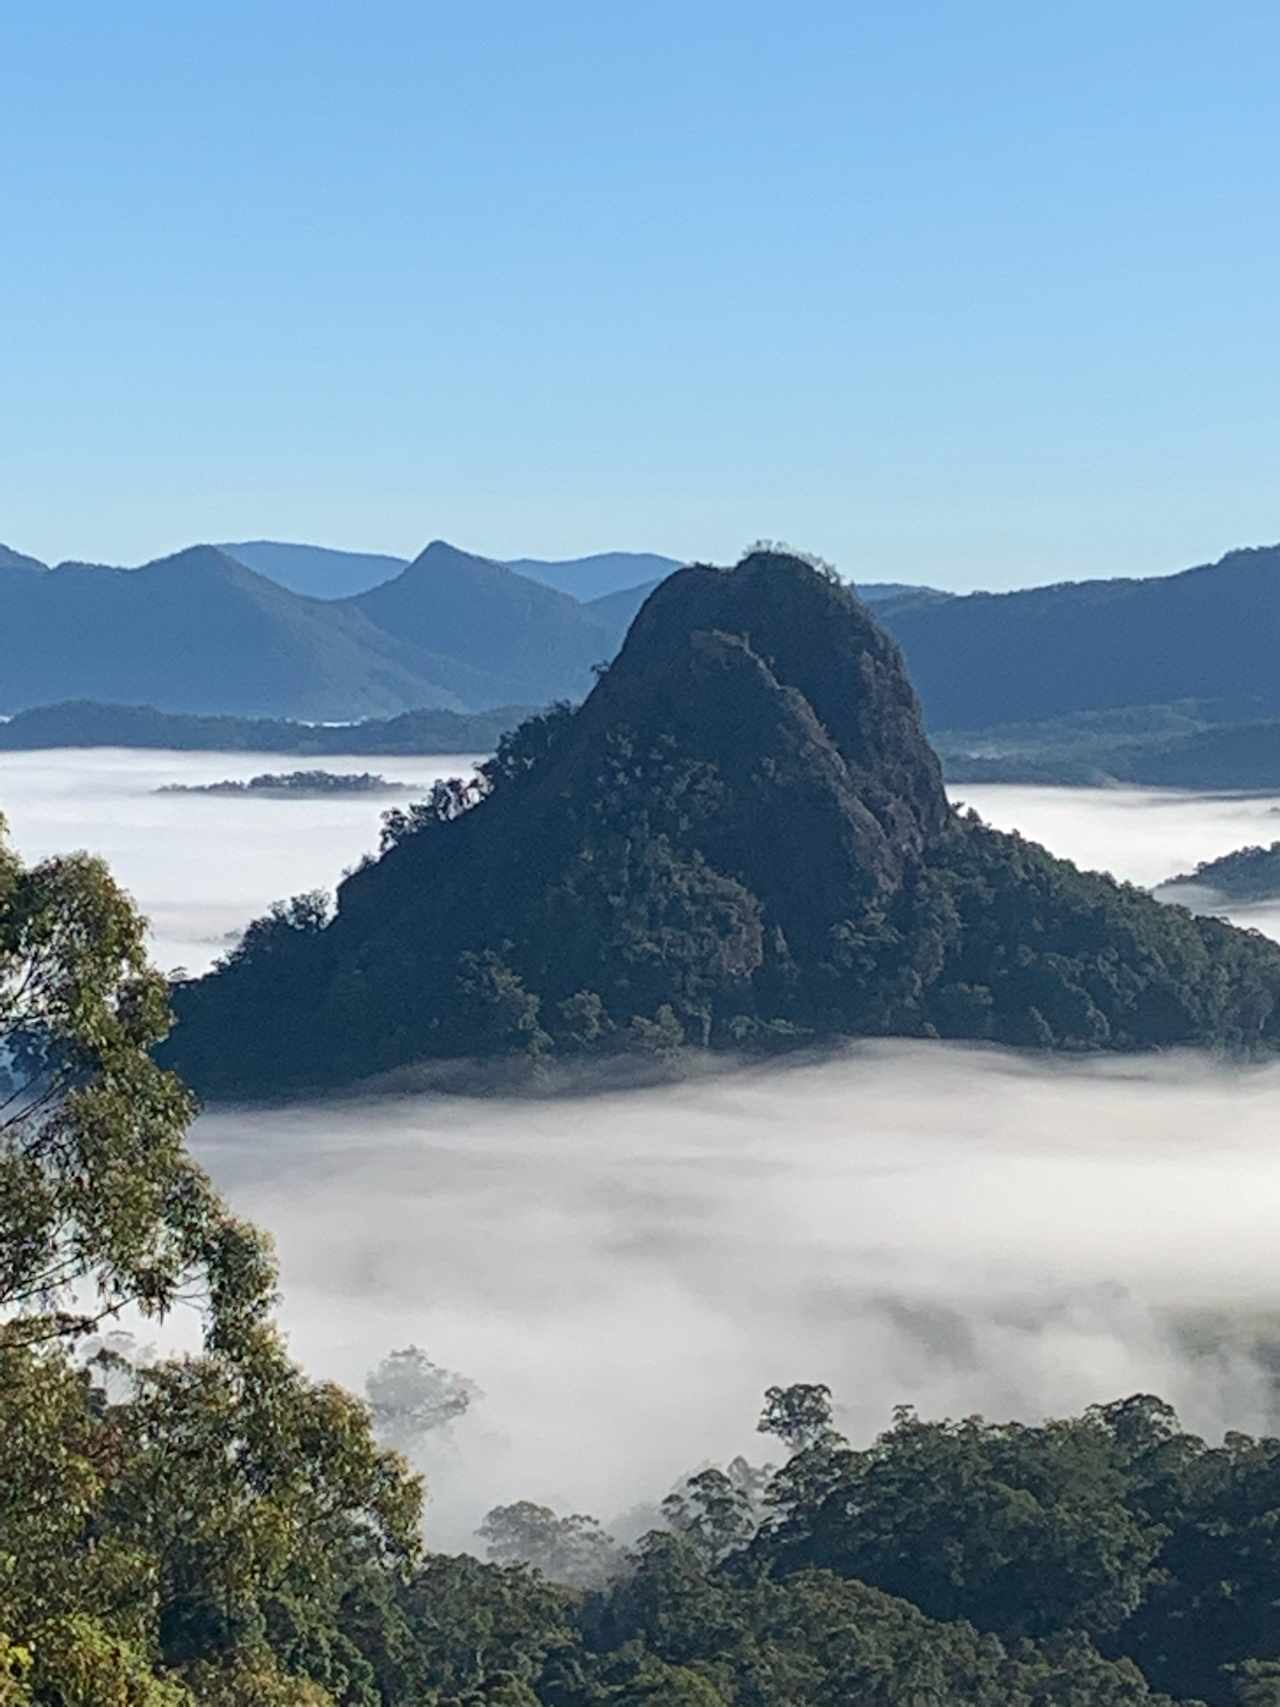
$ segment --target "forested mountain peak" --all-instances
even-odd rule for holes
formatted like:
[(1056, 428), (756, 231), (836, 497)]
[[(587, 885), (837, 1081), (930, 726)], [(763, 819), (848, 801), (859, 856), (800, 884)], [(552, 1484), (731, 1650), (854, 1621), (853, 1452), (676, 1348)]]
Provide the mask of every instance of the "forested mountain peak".
[(851, 590), (793, 555), (760, 550), (728, 570), (699, 565), (677, 571), (650, 594), (616, 659), (578, 710), (561, 704), (512, 732), (476, 778), (438, 785), (427, 802), (387, 815), (383, 855), (342, 884), (336, 918), (307, 896), (259, 921), (212, 976), (180, 989), (172, 1059), (205, 1093), (260, 1094), (361, 1077), (426, 1057), (761, 1047), (854, 1035), (952, 1036), (1069, 1049), (1205, 1044), (1269, 1048), (1280, 1035), (1280, 947), (1175, 909), (950, 811), (898, 648)]

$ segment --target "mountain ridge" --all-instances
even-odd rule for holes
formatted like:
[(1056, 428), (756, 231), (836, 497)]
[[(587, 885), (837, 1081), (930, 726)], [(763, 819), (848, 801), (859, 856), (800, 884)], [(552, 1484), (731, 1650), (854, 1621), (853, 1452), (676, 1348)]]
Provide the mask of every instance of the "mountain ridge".
[(522, 576), (502, 563), (461, 550), (440, 539), (433, 540), (397, 577), (341, 604), (355, 610), (386, 631), (420, 646), (429, 643), (452, 656), (466, 655), (479, 668), (498, 676), (511, 688), (507, 700), (547, 698), (541, 688), (552, 671), (563, 693), (573, 697), (588, 690), (593, 665), (606, 661), (616, 643), (614, 635), (570, 595)]
[[(367, 600), (319, 600), (292, 592), (211, 545), (197, 545), (134, 569), (70, 563), (36, 571), (20, 566), (0, 569), (0, 713), (70, 700), (152, 704), (167, 712), (345, 720), (429, 708), (465, 710), (541, 702), (586, 691), (591, 664), (608, 657), (617, 639), (567, 596), (460, 553), (449, 559), (458, 585), (435, 587), (435, 604), (398, 592), (399, 578)], [(439, 642), (445, 631), (471, 654), (458, 657)], [(525, 623), (531, 609), (541, 621)]]
[(978, 728), (1098, 710), (1190, 700), (1221, 701), (1243, 717), (1280, 713), (1280, 678), (1273, 667), (1280, 645), (1280, 546), (1237, 548), (1216, 561), (1157, 577), (1065, 582), (1044, 587), (892, 603), (884, 608), (884, 621), (904, 649), (932, 728)]

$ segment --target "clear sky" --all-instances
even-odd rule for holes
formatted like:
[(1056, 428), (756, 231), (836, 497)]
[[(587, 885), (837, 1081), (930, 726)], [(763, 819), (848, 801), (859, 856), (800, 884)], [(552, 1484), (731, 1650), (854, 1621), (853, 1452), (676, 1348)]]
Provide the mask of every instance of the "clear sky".
[(136, 562), (201, 538), (277, 537), (411, 554), (433, 535), (500, 557), (628, 548), (727, 559), (758, 535), (821, 551), (854, 577), (1000, 586), (1089, 575), (1161, 572), (1280, 537), (1280, 9), (1272, 5), (1076, 0), (1075, 5), (647, 0), (646, 5), (195, 0), (191, 3), (10, 5), (0, 21), (0, 539), (39, 556)]

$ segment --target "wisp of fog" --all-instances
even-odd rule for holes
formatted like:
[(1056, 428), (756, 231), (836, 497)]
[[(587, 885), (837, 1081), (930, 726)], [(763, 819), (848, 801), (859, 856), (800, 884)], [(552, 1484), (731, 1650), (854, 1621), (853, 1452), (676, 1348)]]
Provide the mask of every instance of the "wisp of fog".
[[(283, 1325), (308, 1369), (358, 1387), (383, 1354), (411, 1343), (475, 1381), (485, 1396), (426, 1443), (432, 1544), (467, 1547), (486, 1508), (523, 1497), (617, 1522), (705, 1461), (769, 1453), (752, 1429), (766, 1384), (817, 1379), (834, 1387), (844, 1429), (860, 1443), (886, 1425), (897, 1402), (934, 1414), (1037, 1418), (1141, 1390), (1160, 1392), (1203, 1432), (1277, 1427), (1280, 1294), (1273, 1253), (1280, 1208), (1280, 1068), (1227, 1069), (1194, 1057), (1065, 1063), (941, 1045), (870, 1045), (804, 1064), (740, 1067), (670, 1086), (513, 1100), (420, 1094), (206, 1114), (192, 1144), (236, 1205), (276, 1234), (283, 1269)], [(85, 845), (104, 854), (153, 919), (158, 963), (205, 966), (232, 933), (275, 898), (332, 882), (377, 841), (379, 802), (356, 798), (285, 801), (155, 796), (154, 788), (294, 768), (278, 755), (95, 752), (0, 755), (0, 803), (25, 858)], [(1201, 797), (1134, 791), (966, 788), (955, 791), (1001, 828), (1016, 828), (1078, 862), (1148, 885), (1239, 846), (1280, 836), (1275, 799)], [(467, 765), (453, 758), (323, 760), (330, 770), (382, 768), (423, 784)], [(1234, 916), (1280, 934), (1280, 910), (1238, 909)]]

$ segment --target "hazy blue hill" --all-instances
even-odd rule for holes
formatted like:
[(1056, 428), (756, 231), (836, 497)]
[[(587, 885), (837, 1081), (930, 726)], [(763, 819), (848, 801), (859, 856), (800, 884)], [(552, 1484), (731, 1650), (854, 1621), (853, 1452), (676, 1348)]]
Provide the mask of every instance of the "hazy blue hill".
[(222, 544), (219, 548), (237, 561), (293, 591), (312, 597), (328, 600), (351, 597), (396, 576), (406, 567), (407, 559), (383, 554), (347, 551), (300, 543), (257, 540)]
[(164, 710), (329, 719), (388, 714), (427, 704), (461, 709), (511, 701), (501, 683), (470, 667), (389, 634), (351, 607), (304, 599), (234, 561), (213, 546), (198, 546), (135, 570), (67, 564), (38, 575), (22, 570), (0, 570), (0, 709), (8, 712), (72, 697), (123, 702), (146, 701)]
[(0, 542), (0, 570), (8, 569), (34, 571), (43, 571), (47, 566), (37, 559), (16, 551)]
[(594, 619), (611, 630), (616, 630), (620, 640), (649, 596), (661, 583), (665, 576), (659, 577), (592, 600), (586, 607)]
[(487, 753), (495, 747), (502, 735), (530, 716), (532, 707), (511, 706), (476, 712), (458, 712), (446, 709), (418, 709), (382, 719), (372, 718), (353, 724), (311, 724), (294, 720), (162, 712), (153, 707), (78, 701), (68, 701), (19, 712), (0, 724), (0, 750), (25, 751), (67, 747), (112, 747), (321, 755), (338, 754), (428, 755), (446, 753)]
[(1166, 577), (1070, 583), (1002, 594), (981, 593), (943, 599), (894, 601), (878, 606), (883, 619), (902, 646), (932, 728), (972, 728), (1023, 720), (1045, 719), (1083, 710), (1169, 703), (1190, 699), (1220, 702), (1240, 718), (1280, 714), (1280, 546), (1230, 552), (1219, 562)]
[(628, 552), (604, 552), (576, 559), (559, 561), (528, 558), (504, 560), (507, 567), (522, 575), (566, 593), (583, 602), (598, 600), (608, 595), (633, 589), (643, 583), (653, 584), (680, 566), (681, 560), (650, 553)]
[(597, 619), (574, 598), (515, 572), (506, 565), (462, 551), (436, 539), (398, 577), (343, 604), (400, 640), (462, 658), (503, 682), (506, 690), (498, 699), (543, 702), (562, 697), (580, 697), (591, 686), (591, 666), (611, 658), (621, 636), (621, 626)]

